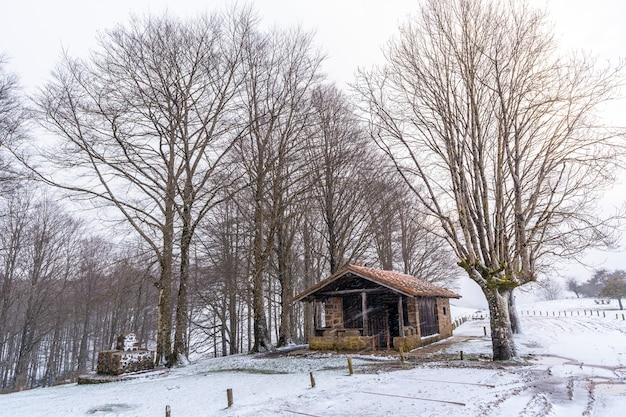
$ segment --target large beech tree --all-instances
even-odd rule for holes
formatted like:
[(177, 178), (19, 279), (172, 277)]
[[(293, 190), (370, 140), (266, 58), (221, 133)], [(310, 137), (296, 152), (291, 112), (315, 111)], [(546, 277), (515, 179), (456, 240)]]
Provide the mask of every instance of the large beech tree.
[[(253, 351), (257, 352), (273, 348), (268, 332), (267, 318), (265, 312), (264, 287), (266, 283), (269, 258), (274, 247), (280, 223), (288, 220), (290, 204), (297, 200), (302, 180), (301, 156), (304, 152), (306, 127), (311, 115), (309, 99), (312, 89), (322, 81), (320, 66), (324, 56), (313, 45), (313, 35), (298, 28), (286, 31), (274, 30), (268, 33), (249, 37), (244, 60), (246, 69), (245, 96), (241, 117), (250, 128), (240, 144), (239, 153), (242, 170), (251, 197), (252, 239), (251, 258), (252, 256), (254, 339)], [(291, 288), (290, 277), (280, 276), (281, 285)], [(290, 308), (289, 300), (284, 299), (283, 308)]]
[[(160, 276), (155, 285), (159, 290), (157, 363), (177, 363), (187, 352), (187, 288), (190, 246), (198, 224), (218, 200), (219, 189), (228, 184), (224, 171), (229, 167), (221, 161), (247, 126), (235, 122), (244, 72), (241, 68), (244, 43), (255, 20), (249, 9), (224, 14), (205, 15), (183, 21), (170, 16), (135, 18), (126, 26), (121, 25), (99, 37), (99, 47), (86, 59), (73, 59), (66, 55), (55, 72), (52, 80), (43, 87), (36, 101), (42, 124), (59, 139), (44, 155), (47, 165), (35, 170), (46, 182), (115, 208), (125, 222), (133, 228), (153, 250), (160, 267)], [(180, 262), (177, 303), (171, 302), (177, 255)], [(176, 327), (172, 325), (172, 305), (176, 305)], [(175, 333), (174, 347), (171, 340), (173, 329)]]
[(597, 191), (612, 181), (622, 137), (599, 125), (596, 112), (601, 104), (614, 97), (620, 78), (620, 70), (610, 68), (600, 69), (586, 56), (559, 57), (545, 13), (531, 9), (523, 2), (476, 0), (427, 0), (417, 14), (386, 47), (387, 64), (379, 69), (360, 74), (356, 87), (371, 118), (371, 135), (389, 157), (428, 213), (439, 221), (445, 238), (457, 256), (458, 263), (481, 288), (489, 304), (493, 360), (508, 360), (516, 355), (509, 311), (512, 289), (536, 279), (541, 267), (556, 256), (573, 257), (592, 244), (609, 245), (612, 238), (606, 217), (601, 219), (596, 207)]

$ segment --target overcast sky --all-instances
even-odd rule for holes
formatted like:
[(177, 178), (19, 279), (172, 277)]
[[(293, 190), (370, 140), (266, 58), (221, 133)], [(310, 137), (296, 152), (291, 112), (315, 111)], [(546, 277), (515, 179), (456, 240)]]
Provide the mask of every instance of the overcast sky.
[[(11, 68), (21, 76), (24, 86), (29, 89), (40, 84), (49, 74), (58, 58), (62, 48), (68, 49), (71, 55), (81, 55), (94, 46), (96, 33), (128, 20), (130, 14), (162, 13), (165, 9), (181, 17), (188, 17), (204, 12), (222, 9), (229, 0), (0, 0), (0, 50), (11, 58)], [(256, 0), (251, 2), (264, 22), (286, 27), (298, 24), (317, 33), (316, 42), (328, 55), (325, 69), (339, 85), (351, 80), (357, 66), (368, 66), (381, 60), (380, 48), (397, 30), (398, 25), (417, 9), (418, 0)], [(580, 47), (606, 57), (626, 56), (626, 5), (617, 0), (530, 0), (535, 4), (548, 8), (556, 24), (555, 32), (568, 47)]]
[[(222, 9), (229, 0), (0, 0), (0, 51), (10, 58), (9, 69), (20, 76), (23, 85), (29, 93), (45, 80), (53, 69), (62, 48), (67, 49), (71, 56), (82, 55), (95, 46), (95, 36), (100, 31), (128, 21), (130, 14), (160, 13), (165, 10), (181, 17), (191, 17), (199, 13)], [(357, 67), (367, 67), (381, 61), (381, 47), (397, 30), (398, 26), (417, 10), (419, 0), (255, 0), (239, 4), (251, 3), (265, 24), (286, 27), (298, 24), (316, 32), (316, 43), (328, 55), (325, 70), (340, 87), (351, 81)], [(615, 0), (530, 0), (534, 5), (547, 8), (555, 24), (554, 32), (565, 48), (586, 50), (604, 59), (615, 60), (626, 55), (626, 2)], [(604, 265), (609, 269), (624, 268), (623, 253), (614, 255), (594, 254), (594, 262), (609, 261)], [(607, 198), (607, 205), (621, 204), (626, 194), (626, 185), (620, 185)], [(610, 120), (626, 126), (626, 105), (612, 109)]]

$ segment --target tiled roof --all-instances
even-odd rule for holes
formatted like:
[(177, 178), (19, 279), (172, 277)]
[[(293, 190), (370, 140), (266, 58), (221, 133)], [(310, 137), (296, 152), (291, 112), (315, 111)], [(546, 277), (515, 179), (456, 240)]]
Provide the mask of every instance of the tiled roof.
[(409, 296), (422, 296), (452, 298), (460, 298), (461, 296), (451, 291), (406, 274), (392, 271), (378, 269), (357, 265), (349, 265), (336, 273), (328, 277), (301, 293), (295, 296), (293, 301), (299, 301), (313, 294), (347, 274), (351, 273), (355, 275)]

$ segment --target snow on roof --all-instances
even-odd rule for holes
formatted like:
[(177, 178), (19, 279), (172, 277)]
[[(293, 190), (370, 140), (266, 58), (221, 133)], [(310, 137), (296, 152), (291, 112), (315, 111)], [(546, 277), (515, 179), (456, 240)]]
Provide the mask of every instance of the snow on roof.
[(393, 271), (377, 269), (359, 265), (348, 265), (320, 282), (294, 297), (293, 301), (300, 301), (315, 294), (315, 293), (348, 274), (352, 274), (409, 296), (421, 296), (451, 298), (462, 298), (459, 294), (409, 275)]

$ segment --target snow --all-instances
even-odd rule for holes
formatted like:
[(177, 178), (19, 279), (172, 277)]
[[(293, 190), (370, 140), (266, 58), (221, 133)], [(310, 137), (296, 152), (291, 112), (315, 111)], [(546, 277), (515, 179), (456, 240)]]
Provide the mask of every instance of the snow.
[[(195, 361), (183, 367), (140, 374), (115, 383), (92, 385), (69, 384), (0, 396), (0, 415), (57, 417), (64, 416), (164, 416), (167, 404), (171, 407), (171, 416), (367, 416), (393, 415), (454, 416), (584, 416), (621, 417), (626, 406), (626, 323), (615, 305), (596, 305), (593, 300), (562, 300), (519, 306), (524, 334), (515, 337), (521, 359), (508, 363), (494, 363), (488, 360), (491, 350), (487, 319), (468, 321), (456, 329), (452, 338), (407, 354), (405, 364), (393, 352), (374, 355), (351, 355), (355, 374), (349, 376), (346, 355), (312, 353), (297, 346), (279, 354), (243, 355)], [(476, 310), (452, 307), (454, 317), (472, 316)], [(227, 409), (226, 389), (233, 389), (233, 406)], [(315, 388), (311, 387), (310, 371), (315, 379)], [(460, 351), (464, 351), (464, 360), (460, 360)]]

